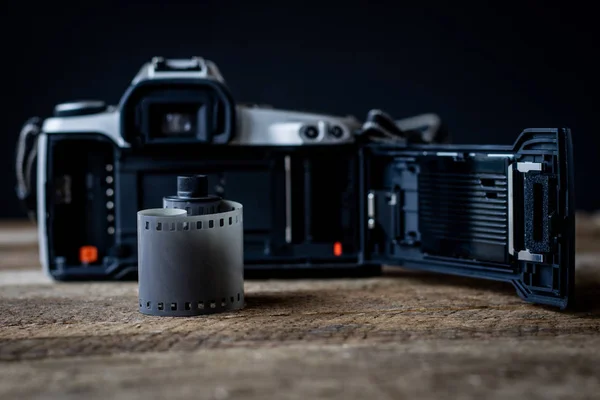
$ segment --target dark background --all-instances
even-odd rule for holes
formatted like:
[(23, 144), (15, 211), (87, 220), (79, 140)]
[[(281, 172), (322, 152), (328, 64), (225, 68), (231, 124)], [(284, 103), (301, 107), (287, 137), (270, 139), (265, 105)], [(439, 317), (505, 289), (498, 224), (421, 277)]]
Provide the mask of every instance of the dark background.
[(202, 56), (217, 62), (237, 101), (265, 103), (278, 107), (365, 117), (370, 108), (380, 108), (399, 118), (425, 112), (437, 112), (450, 128), (455, 143), (512, 144), (522, 129), (530, 127), (571, 127), (575, 140), (577, 208), (592, 210), (600, 207), (597, 161), (600, 141), (595, 131), (594, 104), (597, 69), (595, 56), (598, 34), (594, 12), (571, 5), (552, 6), (543, 1), (521, 1), (516, 8), (501, 2), (493, 6), (418, 3), (413, 6), (343, 2), (317, 3), (207, 1), (195, 5), (121, 2), (43, 3), (18, 2), (4, 7), (0, 16), (4, 71), (3, 122), (0, 151), (1, 175), (0, 217), (24, 217), (14, 194), (14, 155), (17, 136), (23, 122), (30, 116), (49, 117), (55, 104), (71, 100), (97, 98), (115, 104), (141, 65), (155, 55), (170, 57)]

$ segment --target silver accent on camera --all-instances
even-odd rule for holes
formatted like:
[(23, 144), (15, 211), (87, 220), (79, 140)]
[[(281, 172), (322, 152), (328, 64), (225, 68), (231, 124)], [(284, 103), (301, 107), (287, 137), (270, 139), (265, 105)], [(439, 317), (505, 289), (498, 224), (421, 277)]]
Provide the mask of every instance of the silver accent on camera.
[[(132, 86), (144, 80), (169, 78), (170, 79), (175, 78), (210, 79), (224, 83), (224, 79), (217, 66), (214, 62), (205, 59), (201, 57), (193, 57), (189, 59), (165, 59), (162, 57), (154, 57), (151, 62), (144, 64), (132, 81)], [(168, 70), (163, 71), (159, 70), (159, 64), (164, 64)]]
[[(237, 131), (229, 145), (291, 146), (296, 145), (335, 145), (354, 141), (353, 132), (361, 127), (361, 122), (352, 116), (344, 117), (338, 117), (321, 114), (314, 114), (269, 108), (249, 107), (237, 105)], [(91, 115), (49, 118), (44, 121), (42, 129), (46, 134), (59, 133), (99, 133), (109, 138), (120, 148), (127, 148), (131, 145), (125, 141), (120, 133), (120, 111), (110, 110), (99, 114)], [(303, 134), (303, 128), (314, 127), (318, 133), (313, 139)], [(330, 129), (341, 129), (341, 135), (337, 137), (332, 135)]]
[[(361, 127), (361, 123), (355, 118), (351, 116), (345, 117), (338, 117), (321, 114), (314, 114), (288, 110), (241, 106), (237, 105), (237, 131), (230, 143), (232, 145), (252, 145), (275, 146), (304, 145), (332, 145), (350, 142), (354, 140), (353, 132)], [(307, 129), (314, 129), (315, 136), (308, 136), (303, 132)], [(337, 136), (332, 134), (331, 129), (336, 129)]]
[(70, 112), (88, 109), (104, 108), (106, 105), (103, 101), (97, 100), (82, 100), (78, 101), (70, 102), (59, 104), (55, 107), (55, 112)]
[(47, 135), (43, 133), (39, 135), (37, 145), (38, 145), (37, 164), (37, 180), (36, 195), (38, 239), (39, 245), (39, 260), (45, 275), (50, 278), (53, 278), (50, 272), (48, 263), (49, 259), (48, 240), (48, 236), (46, 230), (46, 192), (45, 192), (47, 176), (46, 175), (47, 151)]
[(292, 191), (291, 158), (289, 154), (284, 157), (285, 181), (285, 204), (286, 216), (285, 237), (286, 243), (292, 243)]
[(375, 227), (375, 193), (371, 191), (371, 192), (368, 193), (367, 200), (367, 207), (368, 225), (368, 229), (374, 229)]
[(111, 139), (118, 147), (126, 148), (131, 146), (124, 140), (120, 133), (120, 114), (118, 110), (110, 109), (105, 112), (91, 115), (63, 117), (54, 117), (46, 119), (42, 126), (42, 131), (47, 134), (62, 133), (99, 133)]
[[(342, 117), (313, 113), (276, 109), (271, 106), (251, 106), (239, 104), (236, 106), (237, 128), (229, 145), (291, 146), (298, 145), (328, 145), (352, 142), (354, 138), (353, 132), (361, 127), (361, 122), (352, 116)], [(120, 111), (114, 106), (100, 113), (78, 116), (54, 117), (45, 120), (42, 129), (44, 133), (100, 133), (111, 139), (118, 147), (126, 148), (131, 146), (123, 139), (120, 129)], [(151, 62), (144, 64), (132, 82), (132, 86), (144, 80), (167, 78), (172, 79), (210, 79), (224, 83), (224, 79), (215, 63), (200, 57), (194, 57), (190, 59), (171, 59), (167, 60), (156, 56)], [(167, 70), (160, 70), (158, 64), (165, 64)], [(63, 107), (73, 107), (73, 103), (64, 103)]]

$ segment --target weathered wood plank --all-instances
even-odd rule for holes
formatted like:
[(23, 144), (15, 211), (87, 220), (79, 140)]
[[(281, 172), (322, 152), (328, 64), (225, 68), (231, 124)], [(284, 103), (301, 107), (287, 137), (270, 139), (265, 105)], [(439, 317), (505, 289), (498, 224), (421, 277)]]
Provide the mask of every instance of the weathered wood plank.
[(597, 399), (600, 392), (600, 381), (597, 369), (600, 358), (600, 338), (570, 336), (547, 338), (498, 338), (475, 341), (444, 339), (423, 340), (417, 339), (402, 343), (334, 345), (308, 343), (275, 345), (265, 348), (246, 346), (240, 348), (105, 355), (90, 357), (49, 358), (37, 361), (0, 364), (0, 398), (91, 399), (228, 399), (237, 398), (249, 400), (273, 398), (280, 399), (430, 399), (441, 398), (464, 399)]
[(11, 265), (0, 264), (0, 398), (181, 398), (366, 398), (433, 398), (437, 396), (459, 398), (594, 398), (600, 390), (600, 249), (596, 249), (600, 233), (592, 219), (584, 219), (577, 232), (588, 243), (578, 256), (577, 277), (579, 309), (569, 312), (525, 304), (508, 284), (390, 269), (381, 277), (355, 279), (247, 281), (247, 307), (239, 312), (195, 318), (165, 318), (145, 316), (137, 312), (137, 285), (133, 283), (53, 283), (45, 278), (30, 255), (19, 259), (18, 255), (36, 254), (34, 235), (21, 232), (19, 245), (6, 245), (12, 235), (0, 233), (0, 256), (15, 254)]

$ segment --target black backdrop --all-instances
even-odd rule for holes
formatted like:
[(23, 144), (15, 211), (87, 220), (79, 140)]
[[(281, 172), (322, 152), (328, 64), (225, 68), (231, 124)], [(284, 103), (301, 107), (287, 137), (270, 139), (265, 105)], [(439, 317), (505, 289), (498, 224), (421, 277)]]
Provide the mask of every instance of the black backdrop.
[(24, 217), (14, 194), (14, 146), (22, 123), (30, 116), (48, 117), (56, 103), (78, 99), (96, 98), (115, 104), (141, 65), (155, 55), (170, 57), (203, 56), (217, 62), (237, 100), (270, 104), (279, 108), (293, 108), (364, 117), (370, 108), (382, 108), (397, 118), (430, 111), (440, 114), (451, 130), (455, 143), (511, 144), (523, 128), (566, 126), (573, 128), (576, 160), (577, 206), (584, 209), (600, 208), (600, 195), (596, 175), (600, 140), (596, 134), (592, 107), (597, 66), (592, 63), (598, 37), (594, 12), (567, 5), (555, 8), (540, 1), (520, 1), (518, 7), (474, 5), (459, 9), (453, 2), (408, 6), (343, 2), (322, 2), (310, 6), (305, 2), (262, 2), (198, 1), (193, 6), (167, 2), (110, 2), (34, 3), (22, 2), (4, 6), (1, 17), (3, 88), (0, 183), (5, 192), (0, 198), (0, 217)]

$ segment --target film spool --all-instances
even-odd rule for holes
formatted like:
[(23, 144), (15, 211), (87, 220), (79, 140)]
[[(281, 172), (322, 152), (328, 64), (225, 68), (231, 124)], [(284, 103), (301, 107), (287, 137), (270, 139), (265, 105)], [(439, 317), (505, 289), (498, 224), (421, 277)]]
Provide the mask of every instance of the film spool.
[(220, 199), (215, 213), (200, 215), (188, 215), (185, 209), (169, 208), (147, 209), (138, 212), (138, 247), (139, 311), (144, 314), (159, 316), (191, 316), (216, 313), (244, 308), (243, 267), (243, 208), (240, 203)]
[(201, 215), (214, 213), (217, 209), (221, 201), (220, 197), (208, 194), (208, 178), (204, 175), (193, 175), (189, 176), (178, 176), (177, 181), (177, 195), (173, 196), (168, 196), (163, 198), (163, 208), (172, 208), (185, 209), (188, 215)]

